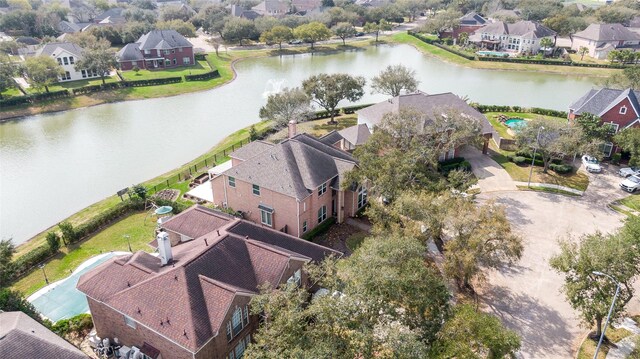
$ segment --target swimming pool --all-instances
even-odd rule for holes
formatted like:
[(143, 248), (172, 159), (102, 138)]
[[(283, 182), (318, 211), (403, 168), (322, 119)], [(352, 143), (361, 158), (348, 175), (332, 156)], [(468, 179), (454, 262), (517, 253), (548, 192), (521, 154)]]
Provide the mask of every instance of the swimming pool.
[(518, 118), (511, 118), (505, 121), (505, 125), (506, 125), (512, 129), (514, 129), (526, 125), (525, 120)]
[(89, 308), (85, 295), (76, 289), (76, 286), (80, 276), (104, 262), (117, 255), (127, 254), (127, 252), (111, 252), (96, 256), (82, 263), (69, 277), (51, 284), (43, 288), (29, 297), (28, 299), (43, 316), (54, 322), (72, 317), (79, 314), (88, 312)]
[(492, 56), (503, 57), (507, 57), (510, 55), (507, 53), (495, 51), (479, 51), (475, 53), (483, 56)]

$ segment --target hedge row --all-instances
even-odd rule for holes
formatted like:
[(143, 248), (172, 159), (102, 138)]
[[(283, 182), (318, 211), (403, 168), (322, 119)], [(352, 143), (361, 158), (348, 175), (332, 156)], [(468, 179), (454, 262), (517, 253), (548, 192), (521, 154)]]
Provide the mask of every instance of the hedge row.
[(365, 104), (361, 105), (356, 105), (352, 106), (344, 107), (341, 109), (344, 114), (352, 114), (361, 109), (371, 106), (373, 104)]
[(66, 337), (70, 335), (78, 337), (86, 335), (93, 327), (92, 315), (83, 313), (67, 319), (60, 320), (52, 325), (51, 330), (57, 334), (62, 337)]
[(306, 240), (310, 240), (319, 235), (324, 233), (335, 223), (336, 219), (335, 217), (329, 217), (322, 223), (307, 233), (302, 236), (302, 238)]
[(14, 280), (26, 274), (30, 271), (37, 265), (41, 263), (55, 254), (50, 248), (47, 243), (39, 246), (16, 259), (16, 260), (12, 262), (11, 274), (8, 276), (13, 280)]
[(433, 45), (447, 51), (467, 59), (470, 60), (476, 60), (476, 56), (454, 49), (446, 45), (435, 42), (434, 41)]
[(107, 90), (120, 88), (122, 87), (121, 83), (117, 82), (112, 82), (114, 83), (108, 83), (104, 84), (87, 86), (75, 89), (72, 90), (73, 94), (76, 95), (92, 93)]
[(441, 170), (444, 174), (448, 174), (450, 171), (458, 169), (457, 170), (469, 171), (471, 170), (471, 166), (469, 162), (468, 161), (463, 159), (463, 161), (456, 163), (449, 164), (440, 166), (440, 172)]
[(151, 86), (169, 84), (174, 83), (178, 83), (182, 82), (182, 77), (169, 77), (167, 78), (153, 79), (145, 80), (141, 80), (125, 81), (120, 83), (123, 84), (123, 87), (130, 87)]
[(506, 112), (527, 113), (531, 113), (536, 114), (556, 117), (567, 118), (569, 114), (565, 111), (560, 111), (551, 109), (547, 109), (532, 107), (534, 108), (528, 108), (517, 106), (490, 105), (485, 105), (474, 103), (470, 105), (482, 113), (493, 112)]
[(190, 75), (186, 75), (184, 76), (186, 81), (196, 81), (213, 79), (214, 78), (219, 77), (219, 73), (217, 69), (203, 74)]
[(41, 101), (63, 98), (68, 97), (72, 94), (66, 90), (61, 90), (59, 91), (55, 91), (28, 95), (8, 98), (4, 100), (0, 100), (0, 107), (11, 106), (36, 102)]

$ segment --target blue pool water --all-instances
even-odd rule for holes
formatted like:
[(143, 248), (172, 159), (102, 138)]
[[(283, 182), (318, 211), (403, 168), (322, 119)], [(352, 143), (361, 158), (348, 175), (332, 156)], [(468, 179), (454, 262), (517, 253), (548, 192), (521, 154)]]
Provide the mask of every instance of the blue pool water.
[(495, 51), (479, 51), (475, 53), (483, 56), (494, 56), (503, 57), (507, 57), (509, 56), (508, 53), (501, 52)]
[(124, 254), (121, 252), (111, 252), (93, 258), (86, 261), (92, 263), (79, 270), (75, 271), (72, 275), (55, 284), (53, 288), (40, 295), (36, 294), (32, 296), (34, 299), (28, 299), (42, 315), (54, 322), (72, 317), (79, 314), (88, 312), (89, 308), (85, 295), (76, 289), (77, 282), (83, 274), (92, 269), (116, 255)]
[(512, 118), (514, 119), (509, 119), (505, 121), (505, 125), (506, 125), (511, 128), (514, 129), (519, 127), (525, 125), (525, 120), (516, 118)]

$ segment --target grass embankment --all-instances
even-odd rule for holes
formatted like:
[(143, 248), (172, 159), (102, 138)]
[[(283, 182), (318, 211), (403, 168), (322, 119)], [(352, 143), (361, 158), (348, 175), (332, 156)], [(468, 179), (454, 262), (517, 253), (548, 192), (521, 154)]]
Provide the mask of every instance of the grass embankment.
[(445, 50), (433, 45), (427, 44), (412, 36), (406, 33), (398, 33), (390, 37), (393, 42), (408, 44), (413, 46), (425, 53), (439, 58), (447, 62), (463, 66), (472, 68), (496, 70), (509, 70), (539, 72), (555, 73), (559, 74), (594, 77), (605, 77), (610, 76), (620, 70), (601, 68), (580, 67), (551, 65), (525, 64), (517, 63), (482, 61), (469, 60)]
[[(579, 349), (577, 354), (576, 359), (592, 359), (594, 355), (597, 344), (597, 342), (588, 338), (586, 338), (581, 345)], [(616, 343), (633, 334), (627, 330), (622, 328), (618, 329), (610, 327), (606, 331), (606, 337), (608, 338), (610, 343)], [(605, 359), (609, 350), (609, 346), (603, 343), (600, 348), (597, 358), (600, 359)]]
[(133, 71), (121, 71), (122, 76), (127, 80), (131, 81), (140, 80), (145, 80), (172, 77), (181, 77), (187, 75), (191, 75), (202, 74), (211, 71), (210, 67), (205, 60), (197, 60), (195, 65), (187, 67), (182, 67), (159, 70), (146, 70), (140, 69), (137, 73)]
[(636, 195), (631, 195), (619, 201), (621, 204), (636, 211), (640, 211), (640, 194), (634, 194)]
[(520, 190), (527, 191), (533, 191), (549, 193), (558, 194), (575, 197), (580, 197), (580, 195), (575, 193), (559, 189), (552, 188), (539, 186), (529, 186), (531, 187), (523, 186), (518, 186), (516, 187)]

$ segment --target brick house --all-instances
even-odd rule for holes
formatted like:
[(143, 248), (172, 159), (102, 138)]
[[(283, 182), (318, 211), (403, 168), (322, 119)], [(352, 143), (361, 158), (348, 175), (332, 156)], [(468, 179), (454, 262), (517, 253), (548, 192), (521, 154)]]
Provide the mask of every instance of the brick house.
[[(375, 127), (380, 123), (386, 114), (391, 113), (397, 114), (402, 110), (412, 109), (420, 112), (424, 114), (426, 119), (432, 118), (436, 115), (445, 115), (449, 112), (459, 113), (462, 116), (479, 122), (481, 126), (481, 135), (484, 139), (483, 152), (485, 155), (488, 150), (489, 141), (492, 137), (494, 132), (493, 128), (486, 117), (459, 97), (451, 93), (434, 94), (430, 95), (422, 92), (407, 94), (403, 94), (371, 106), (356, 111), (358, 118), (358, 125), (363, 124), (367, 126), (371, 132), (375, 132)], [(439, 160), (443, 161), (458, 157), (459, 148), (451, 148), (450, 150), (441, 154)]]
[[(616, 133), (621, 130), (632, 127), (640, 127), (640, 91), (635, 91), (631, 89), (620, 90), (616, 89), (603, 88), (598, 90), (592, 89), (574, 103), (569, 106), (568, 118), (571, 122), (584, 113), (590, 113), (598, 116), (602, 119), (602, 123), (610, 125), (612, 133)], [(620, 152), (620, 149), (613, 143), (610, 142), (603, 145), (603, 155), (608, 158), (614, 153)]]
[(475, 12), (471, 12), (466, 14), (459, 19), (459, 25), (455, 26), (455, 27), (439, 33), (438, 36), (440, 39), (447, 38), (458, 39), (459, 35), (464, 32), (470, 35), (480, 28), (486, 25), (488, 21), (480, 15)]
[(200, 206), (193, 206), (164, 223), (155, 243), (160, 253), (158, 257), (142, 251), (112, 258), (80, 277), (77, 288), (86, 294), (97, 333), (102, 338), (115, 338), (128, 349), (140, 350), (145, 358), (179, 359), (240, 358), (259, 324), (259, 317), (249, 314), (248, 304), (252, 296), (258, 294), (261, 286), (268, 283), (275, 288), (286, 283), (308, 286), (307, 275), (301, 270), (305, 263), (322, 261), (326, 256), (342, 254), (328, 248)]
[(154, 30), (142, 36), (136, 42), (125, 45), (116, 55), (120, 69), (124, 71), (133, 69), (136, 66), (141, 69), (145, 69), (150, 70), (172, 68), (183, 66), (190, 66), (195, 64), (193, 45), (175, 30)]
[(233, 167), (211, 179), (213, 192), (214, 204), (242, 212), (244, 217), (251, 221), (297, 236), (301, 236), (332, 217), (340, 224), (347, 217), (354, 216), (367, 202), (367, 189), (362, 186), (352, 186), (346, 189), (341, 188), (344, 175), (358, 164), (351, 154), (326, 144), (315, 138), (306, 134), (295, 135), (295, 124), (290, 124), (290, 138), (276, 145), (260, 141), (255, 141), (230, 154)]
[(319, 140), (324, 143), (335, 147), (345, 151), (352, 152), (358, 146), (364, 144), (371, 134), (369, 129), (366, 124), (360, 124), (358, 125), (352, 126), (338, 131), (334, 130), (321, 137)]

